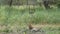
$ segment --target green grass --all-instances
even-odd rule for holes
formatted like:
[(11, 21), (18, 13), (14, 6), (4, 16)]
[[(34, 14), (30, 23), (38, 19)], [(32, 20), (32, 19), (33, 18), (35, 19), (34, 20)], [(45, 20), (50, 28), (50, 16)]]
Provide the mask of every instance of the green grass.
[[(0, 26), (2, 26), (0, 30), (0, 32), (11, 32), (13, 29), (14, 31), (17, 30), (15, 31), (22, 29), (23, 29), (28, 25), (25, 25), (29, 23), (42, 24), (40, 23), (44, 24), (60, 24), (60, 10), (58, 9), (50, 9), (46, 10), (41, 7), (35, 7), (35, 9), (33, 8), (32, 7), (29, 11), (29, 8), (23, 7), (24, 6), (20, 7), (14, 6), (10, 7), (6, 6), (1, 6), (0, 9)], [(51, 27), (48, 26), (41, 28), (46, 31), (47, 31), (46, 34), (60, 34), (60, 30), (59, 32), (60, 28), (60, 27)], [(29, 12), (30, 10), (35, 12), (34, 13), (33, 15), (31, 14), (29, 14)], [(49, 32), (50, 30), (54, 31), (52, 30), (57, 30), (53, 32)], [(54, 25), (52, 25), (52, 26), (53, 26)], [(48, 30), (49, 30), (49, 31), (48, 31)]]
[(50, 31), (49, 33), (49, 31), (45, 34), (60, 34), (60, 31)]
[[(56, 9), (50, 9), (46, 10), (41, 7), (39, 8), (40, 7), (35, 7), (34, 9), (34, 7), (29, 10), (29, 7), (25, 8), (27, 7), (25, 6), (26, 7), (22, 6), (21, 7), (15, 6), (10, 7), (6, 6), (1, 6), (0, 9), (0, 24), (7, 24), (20, 23), (31, 23), (29, 22), (36, 23), (41, 23), (54, 24), (59, 24), (60, 22), (60, 10)], [(33, 11), (34, 12), (33, 15), (29, 14), (29, 11)], [(22, 9), (23, 8), (25, 9)]]

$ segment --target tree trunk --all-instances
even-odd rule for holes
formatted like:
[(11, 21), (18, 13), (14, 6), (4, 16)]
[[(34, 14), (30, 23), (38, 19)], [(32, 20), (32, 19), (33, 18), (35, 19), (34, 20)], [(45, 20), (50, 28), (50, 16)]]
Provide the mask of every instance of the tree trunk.
[(12, 5), (13, 0), (10, 0), (10, 2), (9, 6), (13, 6)]
[(49, 3), (49, 1), (44, 1), (43, 3), (45, 8), (47, 9), (50, 8)]

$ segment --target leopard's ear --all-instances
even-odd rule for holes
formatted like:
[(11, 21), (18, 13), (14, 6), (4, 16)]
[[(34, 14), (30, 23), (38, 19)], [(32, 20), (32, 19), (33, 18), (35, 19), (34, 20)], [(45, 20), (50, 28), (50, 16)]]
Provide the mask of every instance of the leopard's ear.
[(32, 24), (29, 24), (29, 27), (32, 27)]
[(32, 23), (27, 24), (30, 26), (32, 26)]
[(34, 28), (33, 27), (31, 23), (30, 23), (28, 27), (29, 27), (30, 30)]

